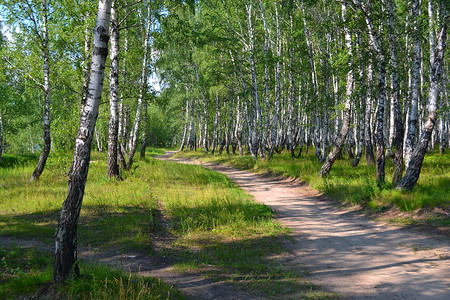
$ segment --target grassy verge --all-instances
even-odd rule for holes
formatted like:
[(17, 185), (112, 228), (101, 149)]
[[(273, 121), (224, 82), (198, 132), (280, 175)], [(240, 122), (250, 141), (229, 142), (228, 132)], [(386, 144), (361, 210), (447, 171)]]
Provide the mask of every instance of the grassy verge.
[(9, 248), (0, 247), (0, 299), (16, 299), (20, 296), (33, 295), (33, 299), (140, 299), (184, 299), (183, 295), (178, 291), (155, 278), (147, 278), (131, 275), (118, 270), (113, 270), (104, 266), (80, 264), (82, 276), (70, 280), (63, 286), (57, 287), (51, 284), (52, 272), (52, 258), (49, 254), (30, 248), (21, 248), (17, 247)]
[[(212, 280), (230, 282), (259, 294), (279, 298), (280, 294), (286, 297), (325, 298), (334, 296), (303, 280), (302, 271), (281, 266), (278, 258), (284, 254), (284, 243), (289, 240), (289, 230), (273, 220), (273, 211), (266, 206), (257, 203), (223, 175), (198, 166), (184, 165), (149, 158), (136, 162), (131, 170), (122, 172), (123, 181), (109, 180), (106, 176), (106, 153), (93, 153), (78, 229), (80, 248), (93, 248), (99, 251), (138, 251), (153, 257), (164, 257), (169, 259), (179, 271), (195, 271), (203, 274)], [(34, 165), (0, 169), (0, 236), (21, 239), (33, 239), (52, 244), (58, 213), (67, 192), (67, 161), (70, 165), (69, 155), (52, 156), (49, 166), (38, 182), (28, 183)], [(90, 277), (103, 281), (89, 281), (86, 285), (104, 285), (115, 278), (118, 283), (125, 284), (125, 274), (106, 277), (99, 271)], [(50, 263), (44, 261), (42, 271), (48, 282), (51, 271)], [(161, 149), (148, 149), (147, 156), (164, 153)], [(92, 266), (85, 266), (83, 274), (90, 274)]]
[(360, 205), (371, 212), (381, 212), (393, 208), (403, 212), (408, 212), (418, 216), (425, 212), (421, 218), (414, 218), (411, 214), (393, 218), (397, 221), (408, 224), (422, 223), (434, 226), (440, 226), (449, 227), (450, 221), (445, 213), (425, 214), (430, 211), (450, 211), (449, 189), (450, 185), (450, 159), (448, 154), (442, 155), (434, 151), (426, 155), (423, 164), (422, 172), (417, 185), (412, 192), (404, 192), (395, 190), (393, 185), (390, 181), (393, 173), (393, 166), (391, 161), (387, 158), (386, 171), (387, 183), (381, 188), (377, 186), (375, 179), (375, 166), (368, 166), (363, 158), (357, 168), (351, 168), (352, 160), (348, 159), (337, 160), (333, 166), (329, 176), (325, 179), (319, 178), (317, 174), (321, 167), (321, 163), (316, 159), (312, 148), (309, 153), (298, 159), (291, 158), (289, 153), (283, 151), (280, 155), (276, 155), (270, 160), (260, 160), (256, 161), (249, 155), (241, 156), (228, 154), (220, 155), (212, 155), (201, 152), (184, 152), (177, 155), (230, 166), (255, 172), (299, 178), (314, 188), (339, 201), (354, 205)]

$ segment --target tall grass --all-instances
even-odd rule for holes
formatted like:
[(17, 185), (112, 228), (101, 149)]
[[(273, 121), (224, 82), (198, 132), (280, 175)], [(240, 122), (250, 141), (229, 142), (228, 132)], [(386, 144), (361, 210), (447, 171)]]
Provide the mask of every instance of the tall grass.
[(368, 166), (363, 158), (357, 168), (351, 168), (352, 159), (340, 159), (335, 162), (328, 177), (324, 179), (317, 176), (322, 165), (315, 156), (312, 148), (309, 153), (297, 159), (291, 158), (289, 153), (285, 152), (275, 156), (270, 160), (263, 159), (256, 161), (249, 155), (241, 157), (234, 155), (213, 155), (196, 152), (185, 152), (177, 155), (198, 158), (205, 161), (224, 164), (238, 168), (245, 169), (261, 173), (266, 173), (299, 178), (313, 187), (336, 199), (347, 203), (363, 205), (374, 210), (380, 210), (394, 205), (405, 211), (412, 211), (428, 207), (449, 207), (450, 203), (450, 160), (448, 154), (441, 155), (435, 151), (428, 153), (425, 157), (420, 177), (417, 185), (412, 192), (403, 192), (394, 189), (394, 185), (390, 181), (393, 174), (393, 166), (391, 161), (387, 158), (386, 171), (386, 184), (380, 188), (376, 185), (375, 174), (375, 166)]

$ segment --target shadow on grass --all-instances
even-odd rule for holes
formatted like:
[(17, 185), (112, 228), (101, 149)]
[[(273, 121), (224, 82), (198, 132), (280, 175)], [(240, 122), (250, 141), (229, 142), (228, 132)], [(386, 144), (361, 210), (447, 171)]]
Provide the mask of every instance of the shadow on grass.
[(189, 236), (180, 243), (175, 242), (175, 247), (168, 249), (163, 249), (155, 254), (171, 257), (175, 266), (179, 271), (196, 272), (207, 276), (211, 281), (231, 283), (237, 287), (251, 292), (257, 295), (273, 297), (277, 299), (318, 298), (331, 298), (336, 295), (324, 291), (319, 287), (301, 278), (307, 272), (299, 266), (291, 266), (283, 261), (290, 254), (285, 252), (284, 247), (287, 237), (283, 235), (256, 238), (254, 237), (231, 240), (222, 238), (209, 232), (201, 232)]
[[(115, 206), (87, 205), (82, 207), (82, 210), (78, 225), (78, 240), (81, 246), (86, 245), (107, 247), (113, 245), (129, 249), (145, 249), (149, 246), (151, 233), (157, 231), (159, 225), (156, 209), (148, 208), (143, 208), (139, 206)], [(53, 240), (56, 228), (60, 210), (54, 209), (46, 211), (24, 214), (14, 214), (0, 216), (0, 235), (22, 239), (34, 239), (48, 242)]]
[(0, 215), (0, 235), (10, 237), (25, 239), (33, 239), (45, 241), (47, 242), (53, 239), (57, 223), (57, 219), (60, 211), (55, 209), (46, 211), (24, 214), (18, 214)]

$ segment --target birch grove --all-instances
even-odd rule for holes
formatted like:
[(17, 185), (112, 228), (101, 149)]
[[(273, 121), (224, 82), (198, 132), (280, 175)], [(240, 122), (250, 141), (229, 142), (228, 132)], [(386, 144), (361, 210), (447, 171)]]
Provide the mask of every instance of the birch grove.
[[(433, 59), (434, 28), (438, 22), (432, 19), (436, 12), (427, 13), (437, 4), (443, 12), (447, 7), (438, 1), (427, 1), (427, 5), (418, 6), (419, 1), (397, 1), (393, 0), (367, 1), (363, 0), (319, 1), (314, 3), (247, 0), (241, 3), (223, 0), (199, 2), (200, 11), (183, 14), (187, 23), (202, 19), (202, 12), (215, 16), (219, 21), (208, 49), (192, 39), (192, 54), (201, 53), (190, 57), (195, 68), (185, 68), (184, 78), (203, 78), (201, 89), (217, 89), (216, 83), (227, 86), (229, 95), (198, 92), (188, 91), (190, 109), (185, 108), (182, 144), (189, 136), (195, 146), (214, 154), (221, 144), (230, 144), (240, 148), (240, 156), (247, 149), (254, 159), (270, 159), (284, 149), (289, 150), (292, 157), (299, 157), (304, 146), (314, 146), (318, 160), (324, 163), (319, 175), (323, 177), (332, 171), (333, 161), (347, 155), (352, 159), (355, 168), (363, 156), (368, 165), (376, 164), (375, 177), (380, 187), (385, 183), (387, 160), (392, 160), (394, 167), (393, 184), (399, 182), (418, 141), (418, 125), (422, 124), (421, 133), (425, 132), (426, 117), (424, 113), (431, 108), (425, 104), (425, 74), (432, 76), (432, 68), (427, 67), (423, 55), (426, 51), (420, 41), (425, 37), (429, 42), (430, 63)], [(439, 140), (447, 144), (448, 128), (444, 119), (432, 135), (431, 141)], [(235, 126), (230, 136), (228, 119), (219, 117), (227, 113), (233, 107)], [(442, 92), (436, 97), (446, 99), (445, 71), (439, 80)], [(195, 26), (186, 28), (188, 36), (196, 36)], [(398, 38), (403, 27), (407, 33), (404, 40)], [(208, 55), (215, 56), (216, 60), (197, 60)], [(212, 26), (206, 18), (197, 26)], [(430, 20), (420, 21), (422, 15), (428, 15)], [(410, 61), (403, 53), (414, 53)], [(213, 113), (208, 113), (205, 104), (212, 109)], [(449, 22), (441, 16), (441, 24)], [(189, 111), (189, 122), (185, 121)], [(444, 55), (443, 71), (446, 63)]]
[[(312, 159), (319, 165), (316, 176), (332, 178), (340, 170), (335, 166), (345, 164), (356, 174), (361, 170), (369, 170), (374, 190), (412, 190), (419, 183), (423, 161), (428, 153), (448, 155), (450, 122), (449, 109), (449, 57), (446, 53), (449, 14), (447, 0), (328, 0), (306, 1), (255, 0), (144, 1), (100, 0), (94, 29), (94, 2), (82, 1), (76, 4), (54, 0), (0, 0), (3, 21), (0, 39), (1, 66), (0, 77), (0, 156), (12, 153), (36, 155), (37, 164), (30, 181), (39, 179), (47, 167), (69, 178), (69, 190), (61, 211), (56, 234), (56, 256), (54, 282), (64, 282), (72, 269), (77, 273), (77, 226), (90, 160), (91, 147), (107, 156), (106, 175), (108, 179), (123, 179), (149, 157), (148, 146), (172, 148), (182, 151), (199, 151), (211, 155), (239, 155), (252, 162)], [(75, 152), (72, 166), (64, 165), (68, 152)], [(104, 68), (109, 72), (103, 89)], [(136, 151), (140, 151), (140, 158), (135, 158)]]

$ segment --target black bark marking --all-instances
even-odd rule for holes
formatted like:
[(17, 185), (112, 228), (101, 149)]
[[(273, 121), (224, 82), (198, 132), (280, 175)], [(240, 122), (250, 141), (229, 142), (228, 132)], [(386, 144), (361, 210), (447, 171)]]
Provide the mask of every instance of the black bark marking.
[(94, 47), (93, 49), (93, 53), (94, 57), (96, 55), (101, 55), (99, 56), (104, 57), (106, 58), (108, 54), (108, 47)]

